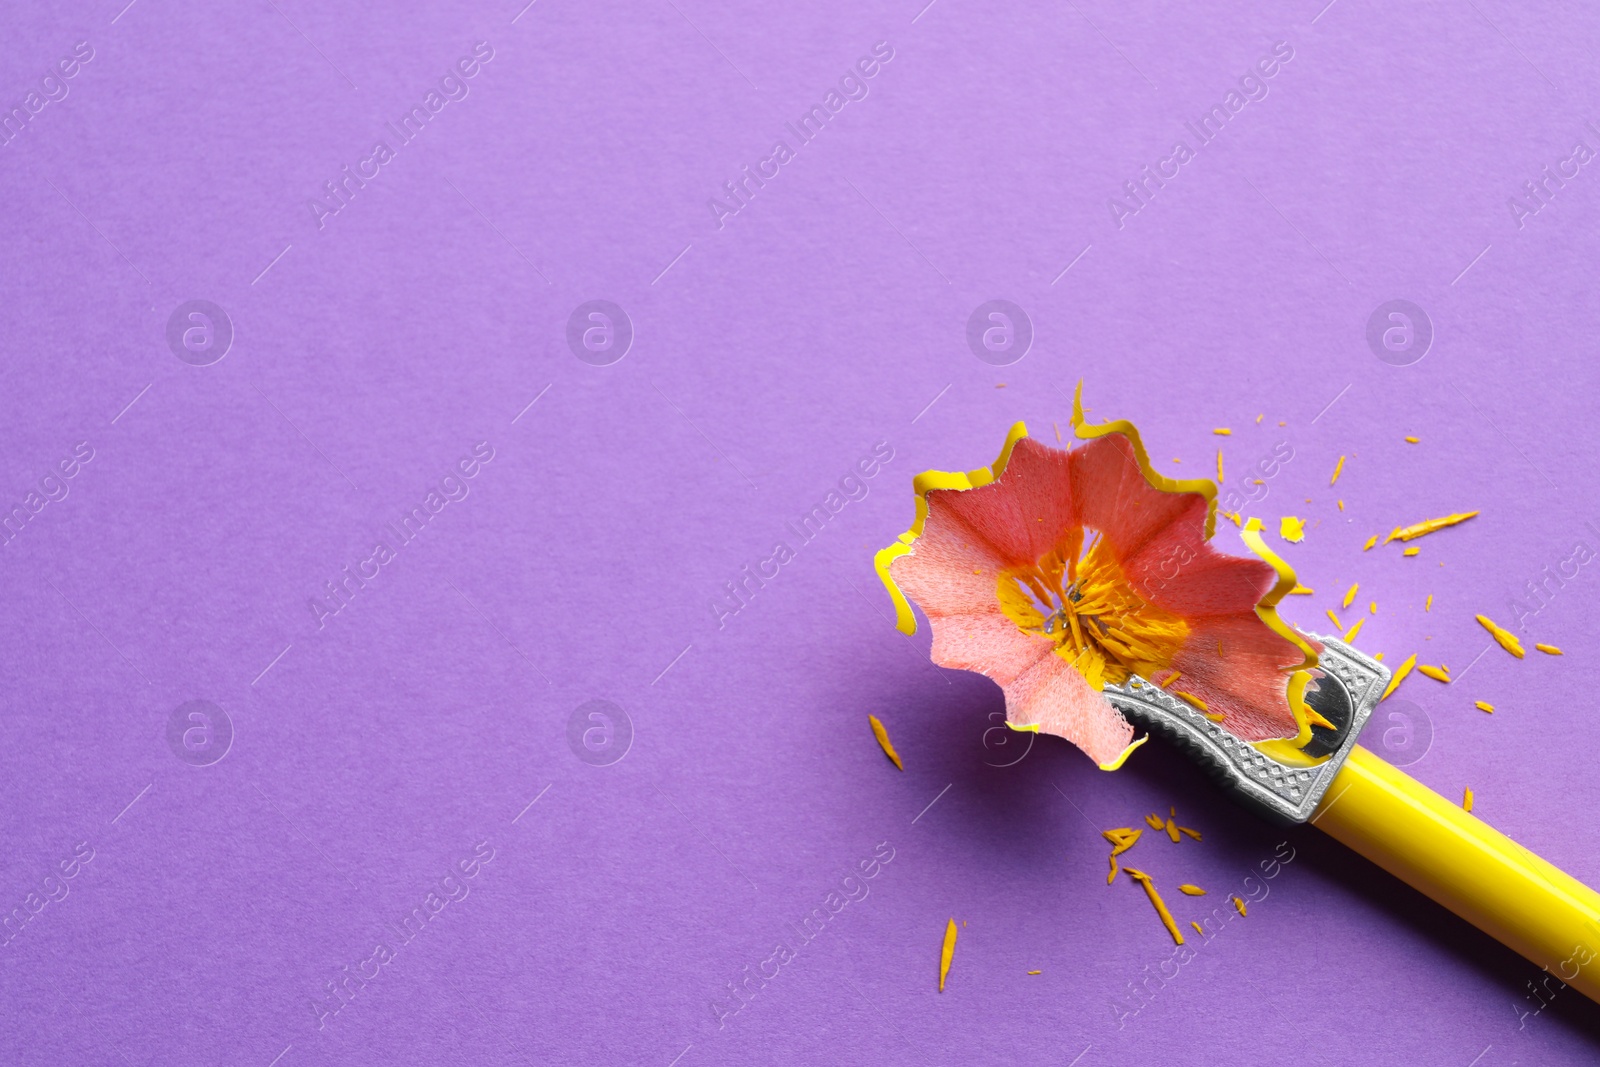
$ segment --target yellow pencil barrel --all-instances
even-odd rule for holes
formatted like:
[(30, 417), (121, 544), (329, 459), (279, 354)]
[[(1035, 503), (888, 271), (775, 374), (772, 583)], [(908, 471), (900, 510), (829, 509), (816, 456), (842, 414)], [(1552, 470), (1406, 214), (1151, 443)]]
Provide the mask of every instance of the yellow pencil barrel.
[(1600, 1002), (1600, 894), (1358, 745), (1329, 787), (1310, 822), (1592, 999)]

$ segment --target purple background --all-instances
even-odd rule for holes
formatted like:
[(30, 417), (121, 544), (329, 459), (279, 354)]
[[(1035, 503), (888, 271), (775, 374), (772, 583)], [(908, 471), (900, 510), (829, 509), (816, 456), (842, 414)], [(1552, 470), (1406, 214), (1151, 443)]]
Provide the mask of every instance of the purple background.
[[(707, 0), (497, 2), (472, 11), (111, 0), (65, 15), (12, 6), (0, 47), (0, 101), (8, 111), (81, 39), (95, 55), (1, 152), (0, 497), (8, 510), (81, 441), (95, 456), (0, 552), (5, 680), (0, 736), (0, 914), (24, 905), (80, 841), (95, 855), (0, 951), (0, 1061), (19, 1064), (715, 1064), (1397, 1062), (1455, 1065), (1594, 1062), (1600, 1014), (1572, 990), (1532, 1015), (1531, 966), (1318, 834), (1275, 831), (1232, 806), (1172, 752), (1154, 743), (1113, 776), (1054, 739), (999, 744), (995, 685), (926, 664), (927, 635), (898, 636), (869, 557), (909, 523), (912, 473), (988, 463), (1014, 418), (1049, 440), (1079, 377), (1095, 415), (1135, 417), (1165, 471), (1202, 477), (1224, 447), (1231, 482), (1281, 440), (1295, 452), (1248, 513), (1308, 518), (1305, 543), (1283, 550), (1315, 592), (1286, 610), (1315, 630), (1352, 580), (1378, 605), (1357, 645), (1452, 667), (1451, 687), (1414, 675), (1402, 691), (1433, 743), (1409, 771), (1450, 798), (1472, 786), (1481, 816), (1589, 883), (1596, 884), (1593, 564), (1550, 595), (1525, 632), (1568, 653), (1513, 661), (1476, 625), (1594, 534), (1596, 182), (1591, 162), (1520, 226), (1507, 201), (1596, 133), (1598, 21), (1578, 5), (1173, 4), (897, 2), (736, 5)], [(1287, 838), (1297, 857), (1136, 1016), (1113, 1005), (1173, 948), (1135, 885), (1105, 886), (1107, 829), (1171, 806), (1206, 839), (1174, 846), (1153, 833), (1127, 858), (1154, 875), (1184, 922), (1219, 904)], [(322, 229), (307, 204), (481, 40), (494, 59)], [(309, 603), (480, 441), (495, 457), (347, 606), (320, 625)], [(1109, 204), (1278, 42), (1294, 55), (1230, 124), (1119, 230)], [(482, 840), (495, 858), (324, 1027), (311, 1005)], [(812, 942), (720, 1026), (711, 1007), (882, 841), (895, 856)], [(967, 349), (967, 315), (996, 296), (1023, 306), (1037, 334), (1022, 362), (996, 369)], [(591, 298), (621, 304), (638, 334), (622, 362), (595, 368), (567, 349), (567, 315)], [(1425, 308), (1437, 337), (1414, 366), (1381, 363), (1364, 339), (1371, 311), (1397, 297)], [(168, 349), (168, 316), (192, 298), (225, 308), (237, 337), (220, 363), (192, 367)], [(167, 746), (168, 716), (195, 698), (226, 708), (236, 735), (222, 762), (192, 767)], [(621, 762), (591, 767), (567, 743), (568, 716), (595, 697), (624, 707), (637, 735)], [(784, 130), (880, 40), (895, 54), (810, 145)], [(784, 531), (881, 440), (894, 459), (807, 545)], [(720, 230), (707, 201), (781, 137), (797, 154)], [(798, 554), (721, 628), (710, 604), (781, 538)], [(1394, 525), (1473, 508), (1480, 518), (1422, 540), (1419, 558), (1359, 546)], [(964, 922), (946, 992), (935, 990), (941, 930)], [(886, 721), (907, 768), (889, 767), (866, 729), (869, 711)], [(1204, 902), (1176, 896), (1179, 880), (1211, 888)]]

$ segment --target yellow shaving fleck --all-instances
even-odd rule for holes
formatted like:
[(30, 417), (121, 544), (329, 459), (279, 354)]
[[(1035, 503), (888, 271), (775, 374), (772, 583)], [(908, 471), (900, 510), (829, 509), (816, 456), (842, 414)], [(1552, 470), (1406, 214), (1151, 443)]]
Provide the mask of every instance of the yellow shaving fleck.
[(1353, 602), (1359, 588), (1359, 583), (1354, 583), (1349, 589), (1345, 596), (1342, 604), (1343, 608), (1349, 608)]
[(880, 746), (891, 761), (902, 771), (904, 770), (902, 761), (891, 742), (886, 729), (880, 720), (874, 715), (869, 714), (869, 720), (874, 734)]
[(1450, 680), (1447, 669), (1430, 665), (1424, 664), (1418, 666), (1418, 670), (1423, 674), (1438, 681), (1448, 684)]
[(1396, 529), (1386, 538), (1384, 543), (1394, 540), (1409, 541), (1432, 532), (1463, 522), (1479, 514), (1478, 510), (1466, 513), (1458, 513), (1417, 523), (1411, 526)]
[(1179, 843), (1180, 837), (1177, 827), (1172, 818), (1167, 818), (1165, 825), (1165, 829), (1167, 834), (1173, 843)]
[(1479, 701), (1474, 701), (1475, 707), (1487, 713), (1492, 714), (1495, 710), (1494, 705), (1481, 700)]
[(1414, 653), (1405, 660), (1391, 678), (1380, 700), (1387, 699), (1399, 686), (1414, 667), (1417, 658)]
[(1214, 428), (1213, 433), (1220, 436), (1231, 436), (1232, 432), (1231, 428), (1222, 427), (1224, 428)]
[(1205, 718), (1211, 721), (1220, 723), (1225, 721), (1225, 716), (1220, 713), (1214, 713), (1207, 712), (1202, 713)]
[(1342, 498), (1336, 501), (1339, 510), (1341, 513), (1344, 509)]
[(1144, 817), (1147, 824), (1153, 829), (1158, 831), (1164, 829), (1165, 822), (1159, 815), (1152, 813)]
[(1298, 583), (1294, 588), (1290, 590), (1288, 595), (1309, 595), (1314, 593), (1314, 590)]
[(1338, 618), (1332, 609), (1325, 609), (1326, 614), (1336, 629), (1343, 630), (1343, 624)]
[(1166, 689), (1170, 687), (1177, 679), (1181, 677), (1181, 672), (1174, 670), (1167, 679), (1160, 684), (1160, 688)]
[(1542, 643), (1536, 643), (1535, 648), (1540, 651), (1552, 655), (1563, 655), (1562, 651), (1559, 647)]
[(1103, 838), (1114, 845), (1112, 856), (1121, 854), (1135, 845), (1142, 835), (1143, 829), (1124, 828), (1102, 831)]
[(1381, 663), (1384, 659), (1384, 653), (1380, 651), (1374, 654), (1374, 659)]
[(1029, 975), (1038, 975), (1042, 974), (1042, 971), (1038, 970), (1031, 970), (1026, 973)]
[(1136, 844), (1142, 834), (1142, 830), (1131, 828), (1119, 828), (1113, 830), (1103, 831), (1102, 836), (1114, 846), (1109, 858), (1110, 864), (1110, 871), (1106, 884), (1111, 885), (1119, 868), (1116, 857), (1125, 852)]
[(948, 922), (943, 941), (941, 952), (939, 982), (939, 991), (943, 992), (947, 975), (951, 964), (958, 934), (957, 927), (952, 917)]
[(1231, 898), (1234, 905), (1241, 917), (1247, 916), (1247, 908), (1245, 903), (1238, 895)]
[(1142, 886), (1165, 927), (1178, 945), (1184, 944), (1183, 936), (1149, 876), (1132, 868), (1125, 868), (1126, 873)]
[(1377, 535), (1372, 535), (1363, 546), (1363, 551), (1369, 550), (1377, 544)]
[(1058, 424), (1053, 421), (1052, 424), (1057, 442), (1062, 444), (1062, 439), (1060, 433)]
[(1346, 457), (1342, 454), (1338, 460), (1334, 471), (1330, 481), (1330, 486), (1336, 483), (1341, 473)]
[(1433, 599), (1433, 595), (1429, 594), (1426, 599), (1424, 611), (1431, 611), (1431, 604)]
[(1190, 924), (1197, 934), (1203, 935), (1204, 932), (1202, 927), (1196, 922), (1191, 920)]
[(1293, 516), (1281, 517), (1279, 533), (1281, 538), (1287, 542), (1296, 543), (1303, 541), (1305, 528), (1303, 519)]
[(1372, 601), (1370, 603), (1369, 614), (1376, 614), (1377, 608), (1376, 601)]
[(1367, 618), (1363, 617), (1357, 620), (1343, 635), (1343, 640), (1347, 643), (1352, 643), (1364, 624)]
[(1469, 787), (1464, 790), (1463, 807), (1466, 812), (1472, 812), (1474, 799), (1472, 789)]
[(1418, 555), (1421, 552), (1419, 547), (1414, 546), (1406, 548), (1403, 552), (1403, 556), (1410, 557)]
[(1197, 841), (1202, 841), (1202, 834), (1198, 831), (1180, 826), (1178, 828), (1179, 832), (1188, 836)]
[(1217, 478), (1218, 482), (1224, 481), (1224, 473), (1223, 454), (1220, 448), (1217, 453)]
[(1242, 519), (1238, 512), (1231, 512), (1218, 510), (1220, 514), (1229, 519), (1237, 526), (1242, 527)]
[(1181, 893), (1191, 896), (1202, 896), (1206, 895), (1206, 891), (1200, 887), (1190, 884), (1183, 884), (1178, 887)]
[(1264, 417), (1264, 413), (1258, 415), (1255, 420), (1256, 424), (1260, 424)]
[(1525, 653), (1517, 637), (1499, 626), (1484, 615), (1480, 614), (1475, 618), (1491, 635), (1498, 644), (1504, 649), (1520, 659), (1524, 657)]
[(1196, 707), (1203, 712), (1209, 711), (1207, 703), (1198, 697), (1185, 691), (1179, 690), (1173, 690), (1174, 695), (1178, 696)]
[(1413, 443), (1411, 444), (1419, 443), (1419, 438), (1412, 436), (1406, 436), (1404, 440), (1408, 443)]

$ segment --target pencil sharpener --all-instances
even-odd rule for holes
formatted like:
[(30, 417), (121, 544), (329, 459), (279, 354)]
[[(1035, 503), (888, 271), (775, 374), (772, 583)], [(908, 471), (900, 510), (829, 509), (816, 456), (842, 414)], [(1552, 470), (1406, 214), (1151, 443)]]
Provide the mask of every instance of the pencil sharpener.
[(1120, 686), (1106, 686), (1102, 694), (1134, 724), (1172, 741), (1245, 805), (1277, 825), (1302, 824), (1312, 817), (1334, 777), (1338, 774), (1389, 681), (1389, 668), (1336, 638), (1311, 633), (1324, 647), (1305, 694), (1305, 702), (1334, 725), (1334, 729), (1312, 724), (1310, 740), (1297, 751), (1304, 757), (1288, 763), (1235, 736), (1184, 700), (1136, 675)]

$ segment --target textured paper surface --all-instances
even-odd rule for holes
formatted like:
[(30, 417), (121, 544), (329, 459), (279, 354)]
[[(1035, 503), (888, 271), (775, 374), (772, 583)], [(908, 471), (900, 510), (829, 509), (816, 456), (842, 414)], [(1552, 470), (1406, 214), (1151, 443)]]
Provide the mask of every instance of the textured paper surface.
[[(1109, 775), (1061, 742), (1004, 735), (996, 686), (928, 665), (926, 638), (899, 635), (870, 558), (911, 520), (911, 474), (988, 463), (1015, 418), (1051, 442), (1079, 377), (1093, 418), (1134, 418), (1165, 473), (1209, 477), (1219, 448), (1248, 515), (1306, 520), (1304, 543), (1279, 547), (1316, 595), (1290, 598), (1284, 614), (1315, 631), (1356, 580), (1360, 648), (1451, 667), (1449, 687), (1414, 673), (1368, 733), (1418, 778), (1591, 884), (1599, 881), (1592, 705), (1597, 565), (1595, 446), (1596, 21), (1584, 12), (1475, 3), (1396, 11), (1371, 2), (1173, 6), (869, 3), (756, 8), (701, 0), (389, 7), (111, 1), (64, 13), (12, 10), (0, 49), (5, 225), (0, 231), (0, 500), (13, 518), (0, 558), (5, 611), (0, 770), (0, 1061), (17, 1064), (768, 1063), (1593, 1063), (1596, 1009), (1519, 959), (1313, 831), (1280, 833), (1243, 814), (1158, 743)], [(1204, 842), (1149, 833), (1123, 860), (1152, 875), (1180, 924), (1249, 902), (1182, 966), (1138, 885), (1107, 885), (1104, 831), (1173, 807)], [(1412, 543), (1359, 550), (1392, 527), (1474, 508), (1480, 517)], [(1479, 611), (1520, 632), (1527, 660), (1491, 647)], [(963, 923), (944, 994), (936, 991), (942, 931)], [(881, 717), (906, 765), (896, 771), (873, 740), (867, 714)]]

